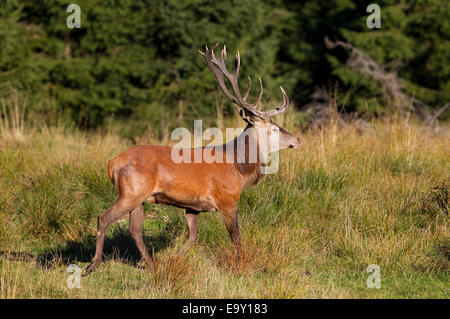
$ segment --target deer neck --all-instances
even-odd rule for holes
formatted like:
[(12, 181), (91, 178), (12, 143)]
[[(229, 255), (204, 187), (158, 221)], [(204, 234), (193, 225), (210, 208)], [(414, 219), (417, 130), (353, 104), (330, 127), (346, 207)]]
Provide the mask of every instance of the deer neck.
[(234, 165), (244, 178), (244, 186), (254, 185), (259, 183), (264, 176), (261, 172), (261, 169), (264, 164), (261, 161), (262, 156), (267, 156), (267, 154), (261, 154), (261, 148), (259, 141), (258, 130), (254, 126), (248, 125), (241, 134), (232, 141), (234, 146)]

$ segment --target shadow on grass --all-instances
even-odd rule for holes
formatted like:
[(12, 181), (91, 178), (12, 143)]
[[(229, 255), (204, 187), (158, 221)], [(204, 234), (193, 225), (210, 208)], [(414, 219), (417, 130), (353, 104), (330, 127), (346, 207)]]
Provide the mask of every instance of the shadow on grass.
[[(34, 262), (39, 269), (49, 269), (64, 265), (76, 263), (90, 262), (95, 252), (96, 236), (90, 235), (85, 237), (82, 241), (68, 241), (40, 254), (33, 254), (25, 252), (4, 251), (0, 251), (0, 255), (8, 259), (8, 260)], [(141, 255), (136, 245), (127, 228), (120, 226), (114, 228), (111, 235), (106, 235), (103, 254), (103, 261), (117, 259), (126, 264), (137, 267), (141, 259)], [(179, 222), (167, 223), (156, 235), (148, 236), (144, 234), (143, 238), (150, 255), (153, 255), (159, 251), (171, 246), (174, 240), (179, 233), (183, 225)]]

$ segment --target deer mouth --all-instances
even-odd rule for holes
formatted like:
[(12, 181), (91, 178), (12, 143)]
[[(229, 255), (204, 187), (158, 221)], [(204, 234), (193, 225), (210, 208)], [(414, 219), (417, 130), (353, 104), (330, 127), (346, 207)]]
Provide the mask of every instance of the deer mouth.
[(295, 143), (289, 144), (289, 149), (295, 149), (300, 147), (301, 145), (301, 141), (298, 139), (299, 140)]

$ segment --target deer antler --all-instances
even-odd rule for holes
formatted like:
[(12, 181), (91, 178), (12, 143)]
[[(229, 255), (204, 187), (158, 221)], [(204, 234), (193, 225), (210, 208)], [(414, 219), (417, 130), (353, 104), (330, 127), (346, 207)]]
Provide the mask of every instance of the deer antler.
[[(234, 103), (240, 107), (243, 112), (238, 112), (244, 120), (252, 122), (254, 117), (257, 117), (264, 120), (268, 120), (273, 116), (281, 113), (285, 111), (289, 104), (289, 100), (284, 90), (280, 87), (283, 97), (283, 102), (281, 106), (271, 111), (263, 112), (255, 107), (260, 103), (263, 91), (262, 79), (259, 76), (260, 88), (260, 93), (255, 103), (249, 104), (247, 101), (251, 88), (251, 79), (248, 77), (249, 82), (247, 90), (243, 98), (239, 90), (238, 80), (240, 65), (240, 56), (239, 52), (236, 54), (235, 65), (233, 73), (229, 72), (226, 67), (226, 61), (227, 55), (226, 50), (226, 46), (222, 49), (220, 62), (217, 60), (214, 54), (214, 49), (218, 46), (218, 42), (210, 49), (206, 46), (205, 52), (199, 51), (204, 57), (209, 68), (216, 78), (225, 95)], [(228, 79), (231, 84), (234, 94), (233, 96), (227, 88), (224, 81), (224, 76)]]

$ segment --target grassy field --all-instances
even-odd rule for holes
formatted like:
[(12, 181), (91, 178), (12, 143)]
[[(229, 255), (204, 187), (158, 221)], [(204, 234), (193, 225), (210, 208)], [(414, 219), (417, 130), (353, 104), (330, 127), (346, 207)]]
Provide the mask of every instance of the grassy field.
[[(85, 268), (94, 252), (97, 216), (114, 203), (117, 194), (106, 175), (106, 164), (109, 159), (133, 144), (114, 133), (87, 133), (61, 128), (18, 129), (16, 133), (3, 131), (0, 146), (0, 298), (450, 298), (449, 268), (450, 242), (448, 206), (450, 179), (450, 129), (444, 126), (437, 133), (403, 119), (373, 121), (369, 127), (362, 130), (350, 125), (339, 128), (332, 123), (328, 128), (297, 132), (304, 143), (301, 149), (281, 151), (280, 173), (268, 177), (259, 185), (244, 192), (240, 204), (240, 222), (245, 260), (239, 265), (234, 262), (233, 248), (219, 212), (201, 213), (197, 246), (182, 257), (173, 257), (186, 239), (187, 229), (183, 210), (164, 206), (145, 205), (144, 235), (146, 244), (156, 260), (157, 271), (152, 275), (143, 268), (139, 254), (128, 232), (128, 219), (120, 220), (110, 227), (105, 247), (105, 261), (95, 273), (81, 279), (81, 288), (68, 289), (66, 282), (69, 275), (66, 270), (70, 263)], [(381, 271), (381, 289), (369, 289), (365, 283), (369, 275), (366, 271), (369, 264), (378, 264)], [(159, 143), (142, 135), (135, 140), (144, 143)]]

